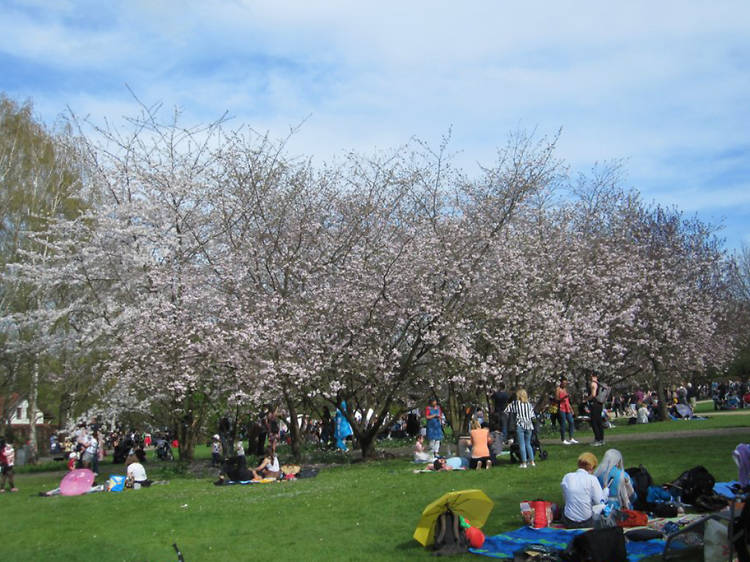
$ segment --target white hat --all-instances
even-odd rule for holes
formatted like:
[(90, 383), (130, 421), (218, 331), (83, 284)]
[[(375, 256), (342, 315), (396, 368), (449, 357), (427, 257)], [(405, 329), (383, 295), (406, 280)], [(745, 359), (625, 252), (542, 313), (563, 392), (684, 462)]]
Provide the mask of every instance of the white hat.
[(220, 436), (218, 434), (214, 434), (212, 438), (215, 440), (220, 440)]

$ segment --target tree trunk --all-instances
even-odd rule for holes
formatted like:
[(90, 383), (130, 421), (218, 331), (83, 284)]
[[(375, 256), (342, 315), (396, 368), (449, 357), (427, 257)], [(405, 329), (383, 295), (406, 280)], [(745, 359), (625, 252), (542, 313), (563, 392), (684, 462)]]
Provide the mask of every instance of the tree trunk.
[(666, 389), (658, 366), (655, 361), (653, 364), (656, 381), (658, 401), (659, 399), (658, 410), (662, 421), (668, 421), (670, 420), (667, 409)]
[(448, 386), (448, 392), (447, 407), (445, 412), (446, 416), (446, 421), (453, 431), (453, 437), (457, 440), (460, 435), (460, 428), (462, 423), (461, 414), (463, 409), (459, 405), (459, 401), (454, 388), (454, 386), (451, 382)]
[(297, 421), (297, 417), (296, 406), (294, 401), (286, 390), (284, 390), (284, 396), (290, 418), (289, 429), (291, 437), (291, 444), (292, 454), (295, 461), (299, 461), (301, 458), (301, 441), (300, 428)]
[(39, 363), (37, 357), (34, 361), (32, 376), (29, 409), (30, 447), (30, 457), (25, 461), (31, 464), (36, 464), (38, 457), (38, 448), (36, 426), (38, 389), (39, 375)]
[(374, 457), (375, 451), (375, 437), (379, 428), (375, 429), (372, 429), (361, 433), (355, 432), (356, 434), (363, 459), (369, 459)]
[(194, 423), (195, 423), (192, 413), (188, 412), (181, 418), (177, 424), (176, 432), (178, 439), (179, 462), (190, 462), (194, 460), (195, 441), (196, 439)]

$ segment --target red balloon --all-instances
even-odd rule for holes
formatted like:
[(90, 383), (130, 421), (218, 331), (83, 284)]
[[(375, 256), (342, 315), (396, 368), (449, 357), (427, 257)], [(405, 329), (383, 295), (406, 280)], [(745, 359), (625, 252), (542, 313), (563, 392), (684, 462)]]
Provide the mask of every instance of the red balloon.
[(475, 527), (469, 527), (466, 531), (466, 535), (470, 545), (473, 548), (481, 548), (483, 545), (485, 540), (485, 536), (481, 530)]

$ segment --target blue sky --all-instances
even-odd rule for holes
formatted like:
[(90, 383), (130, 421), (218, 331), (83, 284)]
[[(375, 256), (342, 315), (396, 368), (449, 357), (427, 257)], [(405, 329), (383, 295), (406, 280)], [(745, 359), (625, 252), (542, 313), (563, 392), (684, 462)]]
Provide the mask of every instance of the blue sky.
[(126, 84), (145, 102), (181, 107), (188, 122), (209, 122), (227, 111), (237, 126), (243, 123), (281, 138), (305, 120), (289, 146), (293, 154), (312, 154), (319, 163), (353, 149), (365, 152), (398, 146), (416, 136), (436, 145), (450, 127), (463, 166), (471, 172), (477, 162), (489, 162), (512, 130), (525, 129), (549, 134), (563, 128), (558, 153), (575, 170), (588, 170), (595, 162), (624, 159), (625, 185), (639, 189), (645, 200), (672, 205), (714, 223), (722, 222), (729, 249), (750, 243), (750, 2), (603, 2), (571, 1), (527, 2), (430, 2), (272, 1), (144, 1), (0, 0), (0, 90), (18, 99), (32, 98), (39, 116), (50, 124), (67, 108), (98, 120), (136, 114), (137, 107)]

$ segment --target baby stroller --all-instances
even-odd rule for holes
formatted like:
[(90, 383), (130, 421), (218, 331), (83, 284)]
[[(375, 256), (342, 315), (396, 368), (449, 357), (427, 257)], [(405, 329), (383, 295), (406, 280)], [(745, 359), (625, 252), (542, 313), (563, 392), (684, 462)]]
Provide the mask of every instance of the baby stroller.
[[(537, 419), (532, 419), (534, 428), (531, 437), (531, 445), (534, 452), (535, 459), (542, 460), (546, 460), (548, 457), (548, 451), (544, 450), (538, 436), (539, 423)], [(510, 459), (512, 463), (517, 463), (521, 461), (520, 446), (515, 438), (509, 448), (510, 454)], [(515, 434), (516, 420), (514, 414), (509, 421), (509, 434)]]

